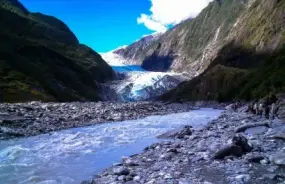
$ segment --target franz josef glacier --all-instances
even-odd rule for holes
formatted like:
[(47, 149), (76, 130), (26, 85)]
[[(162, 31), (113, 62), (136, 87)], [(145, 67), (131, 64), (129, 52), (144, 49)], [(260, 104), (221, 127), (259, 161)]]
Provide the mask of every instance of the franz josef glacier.
[(141, 66), (137, 65), (129, 65), (130, 61), (115, 53), (115, 51), (111, 51), (107, 53), (101, 53), (102, 58), (111, 66), (116, 73), (116, 80), (102, 85), (104, 98), (105, 100), (122, 101), (132, 101), (153, 100), (157, 98), (161, 95), (177, 86), (182, 82), (188, 79), (187, 74), (176, 73), (172, 72), (153, 72), (144, 70)]

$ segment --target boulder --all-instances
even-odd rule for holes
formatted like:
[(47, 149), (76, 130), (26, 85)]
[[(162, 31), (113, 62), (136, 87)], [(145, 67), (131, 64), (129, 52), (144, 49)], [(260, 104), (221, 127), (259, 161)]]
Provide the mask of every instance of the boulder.
[(227, 146), (221, 149), (215, 153), (213, 158), (216, 159), (223, 159), (228, 156), (235, 156), (239, 157), (242, 156), (243, 152), (241, 147), (239, 146), (233, 145), (229, 145), (231, 146)]
[(123, 175), (129, 175), (130, 172), (129, 169), (128, 169), (124, 167), (116, 167), (114, 168), (113, 169), (113, 173), (116, 175), (120, 175), (118, 176)]
[(281, 151), (283, 152), (279, 152), (271, 156), (269, 157), (271, 158), (269, 158), (271, 162), (277, 165), (284, 166), (285, 166), (285, 151)]
[(177, 134), (176, 138), (181, 139), (182, 139), (186, 136), (188, 136), (192, 135), (192, 128), (191, 130), (192, 126), (185, 126), (183, 130)]
[(258, 155), (251, 155), (246, 158), (249, 162), (257, 163), (260, 163), (260, 161), (264, 160), (264, 156)]
[(247, 140), (244, 136), (240, 135), (235, 135), (232, 140), (232, 144), (223, 148), (216, 152), (213, 158), (216, 159), (223, 159), (228, 156), (234, 156), (239, 157), (246, 153), (251, 151), (252, 149), (253, 148), (249, 145)]
[(253, 149), (252, 148), (248, 143), (248, 141), (244, 136), (240, 135), (237, 135), (235, 136), (234, 136), (232, 140), (232, 144), (236, 145), (241, 147), (243, 151), (243, 152), (247, 153), (245, 152), (249, 152)]
[(250, 128), (259, 127), (269, 127), (268, 123), (266, 122), (264, 123), (251, 123), (244, 125), (242, 125), (236, 128), (235, 131), (236, 133), (243, 132), (248, 129)]

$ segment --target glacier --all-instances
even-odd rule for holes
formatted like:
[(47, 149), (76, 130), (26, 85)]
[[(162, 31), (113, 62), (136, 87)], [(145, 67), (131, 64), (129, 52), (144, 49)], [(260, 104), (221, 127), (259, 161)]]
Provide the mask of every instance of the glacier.
[(132, 62), (130, 62), (112, 51), (107, 53), (101, 53), (102, 58), (113, 68), (117, 75), (117, 79), (111, 82), (104, 84), (102, 88), (103, 88), (104, 98), (105, 100), (120, 101), (136, 101), (153, 100), (157, 98), (166, 92), (174, 88), (182, 82), (188, 79), (188, 75), (178, 73), (170, 72), (152, 72), (144, 70), (141, 66), (137, 65), (127, 65)]

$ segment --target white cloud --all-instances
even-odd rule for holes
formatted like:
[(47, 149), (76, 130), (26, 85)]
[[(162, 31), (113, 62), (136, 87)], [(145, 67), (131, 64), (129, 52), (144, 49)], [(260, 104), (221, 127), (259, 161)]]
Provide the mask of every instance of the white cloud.
[(141, 17), (138, 18), (137, 21), (139, 24), (143, 24), (149, 29), (153, 31), (160, 32), (164, 32), (168, 29), (163, 24), (151, 18), (151, 17), (144, 14), (141, 14)]
[(151, 0), (152, 5), (150, 9), (151, 13), (151, 15), (141, 14), (141, 15), (137, 20), (138, 24), (143, 24), (149, 29), (158, 32), (164, 32), (167, 30), (167, 26), (177, 24), (186, 19), (190, 17), (195, 17), (200, 13), (202, 9), (206, 7), (212, 0)]

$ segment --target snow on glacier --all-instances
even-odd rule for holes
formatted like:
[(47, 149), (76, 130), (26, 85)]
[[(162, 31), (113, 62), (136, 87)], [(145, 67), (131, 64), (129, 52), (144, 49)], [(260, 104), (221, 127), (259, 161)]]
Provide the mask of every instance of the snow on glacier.
[[(172, 72), (150, 72), (145, 70), (137, 65), (127, 65), (128, 61), (119, 55), (112, 52), (112, 51), (107, 53), (101, 53), (102, 58), (118, 73), (123, 73), (125, 76), (124, 80), (116, 81), (109, 84), (116, 92), (116, 93), (120, 95), (123, 101), (128, 101), (147, 100), (152, 98), (155, 94), (160, 95), (175, 87), (180, 83), (188, 78), (180, 74)], [(163, 78), (169, 76), (176, 80), (172, 80), (177, 82), (173, 85), (173, 83), (169, 85), (167, 80), (163, 80)]]

